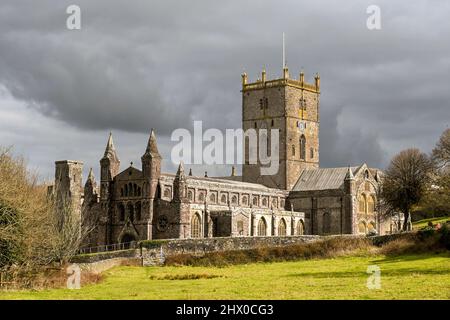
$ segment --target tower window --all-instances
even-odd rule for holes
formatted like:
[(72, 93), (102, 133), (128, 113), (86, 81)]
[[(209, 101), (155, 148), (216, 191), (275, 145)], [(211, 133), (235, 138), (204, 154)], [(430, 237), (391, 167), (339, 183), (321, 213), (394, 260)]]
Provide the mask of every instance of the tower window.
[(292, 145), (292, 156), (295, 156), (295, 145)]
[(314, 157), (314, 148), (310, 148), (310, 158), (313, 159)]
[(260, 109), (262, 110), (264, 108), (263, 99), (260, 99), (259, 104), (260, 102)]
[(257, 127), (257, 123), (255, 121), (254, 126), (255, 130)]
[(272, 128), (274, 125), (274, 120), (272, 118), (271, 123)]
[(306, 139), (304, 135), (302, 135), (300, 139), (300, 159), (305, 160), (306, 158)]

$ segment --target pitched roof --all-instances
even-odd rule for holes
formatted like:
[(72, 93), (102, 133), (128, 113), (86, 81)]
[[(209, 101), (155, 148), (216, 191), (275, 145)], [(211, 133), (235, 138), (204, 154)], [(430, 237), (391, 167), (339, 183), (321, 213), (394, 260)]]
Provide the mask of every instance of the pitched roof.
[[(307, 169), (303, 170), (299, 178), (292, 191), (305, 191), (324, 190), (337, 189), (341, 188), (343, 184), (349, 168), (347, 167), (343, 167), (341, 168), (325, 168)], [(359, 167), (350, 167), (353, 174), (357, 171)]]

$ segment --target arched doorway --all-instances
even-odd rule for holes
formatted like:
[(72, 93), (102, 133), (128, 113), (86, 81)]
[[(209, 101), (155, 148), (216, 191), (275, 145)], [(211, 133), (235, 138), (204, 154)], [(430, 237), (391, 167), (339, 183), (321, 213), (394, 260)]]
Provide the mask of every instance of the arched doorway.
[(266, 236), (267, 229), (267, 225), (265, 220), (262, 216), (258, 223), (258, 236)]
[(122, 237), (120, 243), (123, 244), (123, 249), (129, 249), (132, 245), (132, 243), (136, 241), (136, 239), (134, 235), (127, 233)]
[(304, 224), (302, 220), (299, 220), (297, 224), (297, 235), (303, 235), (304, 233)]

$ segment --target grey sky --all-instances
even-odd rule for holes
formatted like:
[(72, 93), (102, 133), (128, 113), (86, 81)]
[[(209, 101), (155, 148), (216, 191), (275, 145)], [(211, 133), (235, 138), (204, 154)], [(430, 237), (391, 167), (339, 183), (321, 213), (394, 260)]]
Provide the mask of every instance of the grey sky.
[[(86, 1), (30, 1), (2, 0), (0, 6), (0, 145), (14, 145), (16, 152), (24, 155), (32, 167), (38, 169), (44, 177), (51, 177), (55, 159), (79, 159), (98, 170), (98, 160), (102, 155), (109, 130), (113, 131), (116, 146), (124, 169), (131, 160), (138, 164), (144, 150), (150, 128), (156, 128), (166, 170), (175, 170), (169, 159), (171, 147), (170, 132), (179, 127), (190, 128), (193, 120), (204, 120), (204, 126), (222, 129), (239, 127), (241, 118), (240, 75), (244, 69), (254, 81), (264, 65), (270, 78), (281, 75), (281, 33), (286, 32), (287, 60), (291, 75), (296, 76), (303, 67), (309, 81), (317, 71), (321, 76), (321, 166), (343, 166), (365, 162), (374, 167), (384, 167), (392, 155), (403, 148), (415, 146), (428, 152), (449, 123), (450, 115), (450, 1), (297, 1), (213, 1), (209, 0), (175, 1)], [(66, 7), (71, 4), (80, 5), (82, 12), (82, 28), (79, 32), (66, 30)], [(371, 3), (381, 7), (382, 30), (372, 32), (366, 28), (366, 9)], [(210, 175), (228, 172), (224, 167), (207, 168)], [(196, 168), (198, 175), (204, 172), (204, 167)]]

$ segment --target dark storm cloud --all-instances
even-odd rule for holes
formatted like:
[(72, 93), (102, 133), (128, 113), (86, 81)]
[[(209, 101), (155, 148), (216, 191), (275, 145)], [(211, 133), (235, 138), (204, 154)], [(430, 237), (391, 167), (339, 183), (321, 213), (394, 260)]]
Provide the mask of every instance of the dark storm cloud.
[[(156, 127), (159, 134), (168, 137), (174, 128), (191, 126), (193, 120), (204, 120), (204, 127), (229, 128), (239, 127), (241, 119), (240, 74), (244, 69), (253, 81), (265, 65), (270, 79), (281, 74), (281, 33), (286, 32), (288, 65), (292, 76), (296, 77), (303, 67), (310, 82), (315, 72), (320, 72), (322, 82), (321, 109), (321, 166), (342, 166), (367, 162), (370, 166), (384, 167), (393, 153), (404, 147), (417, 146), (429, 151), (450, 119), (450, 44), (449, 2), (440, 1), (340, 1), (209, 1), (75, 1), (82, 9), (82, 31), (70, 31), (65, 28), (66, 7), (74, 1), (11, 1), (0, 3), (0, 82), (14, 97), (50, 119), (56, 119), (80, 130), (100, 130), (103, 136), (109, 129), (145, 135), (151, 127)], [(366, 27), (366, 7), (372, 3), (381, 7), (382, 30), (370, 32)], [(100, 146), (88, 145), (85, 153)], [(130, 137), (123, 145), (136, 142)]]

